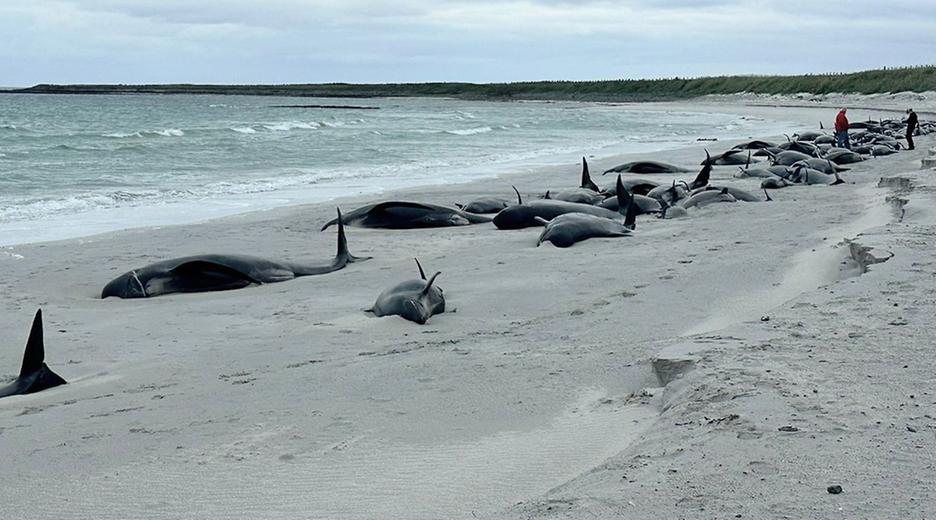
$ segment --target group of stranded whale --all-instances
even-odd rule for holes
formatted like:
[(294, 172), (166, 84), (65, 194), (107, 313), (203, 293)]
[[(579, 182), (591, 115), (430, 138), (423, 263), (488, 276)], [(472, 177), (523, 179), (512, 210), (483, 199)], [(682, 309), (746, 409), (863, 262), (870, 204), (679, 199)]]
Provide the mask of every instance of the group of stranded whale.
[[(623, 175), (684, 174), (691, 170), (658, 161), (637, 161), (616, 166), (603, 173), (618, 173), (615, 184), (602, 188), (593, 183), (584, 157), (579, 187), (545, 194), (542, 198), (525, 201), (515, 187), (516, 201), (487, 196), (452, 207), (408, 201), (386, 201), (364, 206), (327, 222), (322, 229), (338, 224), (337, 254), (329, 263), (308, 264), (235, 254), (205, 254), (166, 260), (131, 270), (106, 284), (100, 297), (145, 298), (174, 293), (220, 291), (289, 280), (302, 276), (324, 275), (371, 257), (354, 257), (349, 251), (344, 226), (387, 229), (419, 229), (492, 223), (499, 229), (518, 229), (543, 226), (535, 246), (547, 241), (563, 248), (593, 237), (625, 237), (633, 235), (637, 216), (647, 214), (662, 218), (688, 217), (690, 209), (725, 202), (772, 200), (766, 191), (794, 185), (843, 184), (840, 173), (847, 170), (844, 165), (902, 150), (903, 121), (882, 120), (852, 123), (854, 148), (834, 148), (832, 135), (821, 131), (796, 134), (777, 144), (752, 139), (713, 157), (707, 152), (700, 171), (691, 181), (674, 179), (663, 182)], [(420, 278), (405, 280), (381, 292), (368, 312), (378, 317), (396, 315), (423, 325), (434, 315), (445, 312), (444, 291), (435, 283), (440, 271), (427, 278), (421, 264), (416, 260)], [(0, 388), (0, 397), (33, 393), (67, 383), (45, 364), (41, 309), (35, 315), (27, 341), (20, 373), (14, 381)], [(736, 177), (760, 178), (764, 197), (727, 185), (711, 184), (710, 175), (715, 165), (736, 165), (740, 170)], [(936, 131), (934, 122), (920, 122), (918, 134)]]

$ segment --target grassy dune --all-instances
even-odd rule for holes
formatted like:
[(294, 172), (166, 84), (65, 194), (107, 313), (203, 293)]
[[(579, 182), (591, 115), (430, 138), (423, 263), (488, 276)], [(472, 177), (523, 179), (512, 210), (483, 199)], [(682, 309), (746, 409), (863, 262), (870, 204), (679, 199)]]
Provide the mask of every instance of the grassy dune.
[(742, 92), (765, 94), (787, 94), (804, 93), (823, 94), (832, 92), (866, 94), (909, 91), (919, 92), (936, 91), (936, 66), (913, 67), (872, 70), (853, 73), (799, 75), (795, 76), (732, 76), (636, 80), (577, 81), (544, 81), (482, 84), (464, 83), (350, 84), (343, 83), (268, 85), (205, 85), (183, 84), (145, 85), (57, 85), (43, 84), (10, 92), (29, 93), (93, 94), (220, 94), (313, 97), (348, 97), (352, 98), (418, 96), (439, 96), (478, 99), (534, 99), (620, 101), (674, 100), (713, 94), (732, 94)]

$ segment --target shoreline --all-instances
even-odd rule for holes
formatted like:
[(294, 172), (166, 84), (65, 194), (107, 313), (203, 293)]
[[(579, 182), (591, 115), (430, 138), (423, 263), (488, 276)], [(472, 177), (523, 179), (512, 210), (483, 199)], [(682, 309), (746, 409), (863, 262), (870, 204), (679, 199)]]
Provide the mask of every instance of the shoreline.
[[(92, 239), (97, 236), (132, 230), (205, 224), (214, 220), (240, 217), (288, 208), (298, 211), (307, 206), (324, 205), (365, 198), (392, 197), (402, 193), (430, 191), (435, 187), (453, 183), (442, 181), (410, 185), (404, 178), (392, 182), (398, 186), (364, 188), (361, 179), (348, 179), (349, 186), (324, 184), (316, 187), (323, 195), (312, 196), (310, 191), (297, 188), (260, 193), (262, 202), (255, 202), (256, 194), (208, 200), (204, 203), (214, 208), (208, 215), (182, 221), (176, 217), (154, 224), (144, 223), (113, 229), (113, 221), (125, 221), (133, 215), (148, 214), (157, 220), (168, 212), (173, 215), (190, 212), (195, 201), (182, 201), (170, 203), (166, 206), (129, 206), (99, 210), (93, 213), (74, 215), (65, 214), (41, 221), (10, 222), (4, 225), (11, 231), (20, 234), (39, 224), (60, 228), (77, 218), (89, 218), (94, 222), (92, 231), (71, 232), (66, 236), (23, 242), (0, 243), (0, 248), (13, 248), (29, 244), (70, 240)], [(491, 172), (472, 178), (460, 178), (453, 184), (474, 186), (489, 182), (499, 183), (505, 179), (550, 173), (569, 166), (567, 161), (582, 156), (578, 151), (531, 158), (520, 158), (482, 166)], [(620, 163), (630, 159), (669, 154), (681, 155), (685, 150), (729, 146), (743, 139), (703, 140), (708, 136), (699, 136), (696, 141), (660, 145), (653, 143), (623, 142), (613, 146), (605, 146), (595, 154), (589, 155), (588, 160), (597, 164)], [(760, 110), (773, 113), (772, 107), (737, 106), (719, 102), (702, 104), (696, 108), (683, 103), (661, 102), (621, 104), (631, 110), (646, 111), (686, 110), (701, 113), (724, 113), (742, 116)], [(640, 147), (642, 143), (646, 151), (612, 152), (614, 148)], [(814, 123), (808, 122), (804, 115), (797, 117), (803, 128)], [(778, 120), (771, 122), (776, 125), (795, 122)], [(812, 107), (799, 107), (793, 110), (811, 110)], [(770, 139), (782, 139), (782, 135), (772, 135)], [(465, 170), (478, 169), (479, 165), (465, 168)], [(600, 171), (594, 171), (594, 177), (600, 177)], [(480, 189), (476, 193), (491, 195)], [(505, 196), (510, 196), (509, 184)], [(416, 181), (427, 182), (429, 178)], [(345, 195), (342, 191), (354, 192)], [(303, 198), (312, 200), (298, 201)]]
[[(808, 420), (810, 402), (789, 416), (790, 379), (805, 380), (821, 375), (807, 356), (829, 341), (839, 353), (826, 368), (850, 374), (848, 338), (838, 332), (833, 310), (851, 326), (892, 319), (893, 308), (829, 295), (915, 261), (881, 264), (862, 276), (853, 276), (859, 266), (839, 264), (850, 254), (836, 244), (881, 203), (885, 192), (871, 188), (885, 172), (905, 171), (934, 141), (927, 135), (918, 151), (858, 164), (846, 177), (855, 184), (788, 188), (777, 192), (772, 203), (740, 203), (700, 209), (683, 220), (640, 219), (634, 237), (590, 240), (566, 250), (534, 245), (538, 230), (499, 231), (489, 226), (397, 231), (348, 228), (350, 251), (376, 258), (328, 275), (225, 292), (167, 296), (140, 301), (97, 300), (101, 286), (116, 274), (158, 259), (206, 251), (255, 251), (272, 258), (323, 258), (334, 254), (334, 231), (317, 231), (335, 209), (326, 203), (281, 208), (189, 225), (121, 231), (79, 239), (16, 246), (17, 258), (0, 256), (2, 344), (21, 345), (26, 317), (40, 304), (46, 316), (47, 361), (71, 383), (41, 393), (0, 400), (0, 455), (9, 465), (0, 493), (10, 511), (73, 518), (92, 513), (101, 518), (123, 518), (144, 504), (156, 517), (177, 518), (230, 511), (256, 518), (292, 517), (314, 509), (332, 518), (360, 518), (364, 500), (369, 515), (423, 518), (528, 517), (545, 518), (705, 516), (730, 510), (767, 518), (796, 510), (800, 517), (829, 516), (806, 509), (827, 498), (824, 489), (805, 499), (789, 468), (769, 454), (780, 437), (786, 454), (823, 449), (824, 461), (863, 446), (856, 440), (838, 448), (833, 439), (866, 431), (856, 423), (836, 430), (837, 413), (853, 414), (855, 395), (836, 388), (848, 381), (816, 381), (824, 417), (821, 446), (805, 435), (786, 435), (775, 428)], [(422, 328), (395, 318), (367, 318), (361, 311), (386, 285), (414, 276), (413, 256), (436, 271), (451, 308)], [(509, 176), (525, 194), (577, 184), (579, 167), (569, 164)], [(500, 180), (409, 189), (395, 194), (450, 204)], [(493, 498), (465, 492), (463, 486), (497, 482), (530, 483)], [(642, 156), (694, 165), (709, 142), (691, 148)], [(922, 272), (914, 312), (914, 332), (926, 334), (926, 279)], [(853, 487), (854, 479), (844, 482), (847, 499), (856, 490), (883, 498), (901, 484)], [(0, 352), (0, 374), (12, 374), (21, 354), (17, 347)], [(583, 457), (574, 447), (596, 441), (622, 452)], [(712, 178), (750, 189), (757, 180), (733, 180), (733, 167), (717, 167)], [(928, 215), (926, 201), (914, 202), (920, 224), (892, 237), (907, 240)], [(742, 313), (716, 305), (753, 293)], [(813, 464), (790, 454), (800, 481)], [(787, 292), (786, 280), (803, 292), (778, 302), (768, 296)], [(547, 460), (563, 474), (544, 477), (535, 464)], [(602, 418), (627, 418), (631, 412), (646, 418), (636, 423), (602, 423)], [(823, 271), (804, 281), (796, 275), (821, 261)], [(756, 305), (770, 306), (771, 321), (760, 323)], [(714, 318), (726, 318), (697, 334), (684, 334)], [(740, 471), (764, 472), (767, 481), (749, 478)], [(595, 160), (596, 173), (617, 159)], [(82, 478), (54, 471), (72, 466)], [(761, 507), (754, 497), (770, 494), (771, 502)], [(359, 196), (341, 200), (348, 206), (368, 199)], [(763, 347), (765, 336), (785, 349)], [(28, 483), (40, 477), (44, 484), (38, 492)], [(918, 378), (928, 365), (922, 361), (913, 373)], [(390, 464), (397, 453), (410, 462)], [(913, 424), (923, 429), (922, 408)], [(534, 444), (529, 454), (515, 448)]]

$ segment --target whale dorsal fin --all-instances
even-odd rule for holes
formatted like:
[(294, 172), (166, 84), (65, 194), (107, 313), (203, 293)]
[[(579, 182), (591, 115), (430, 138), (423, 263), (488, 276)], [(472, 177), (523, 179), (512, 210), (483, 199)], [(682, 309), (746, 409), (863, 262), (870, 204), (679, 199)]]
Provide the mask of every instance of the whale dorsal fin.
[(706, 151), (707, 158), (703, 167), (690, 186), (690, 190), (706, 186), (709, 182), (712, 169), (712, 162), (707, 150)]
[(624, 227), (632, 230), (636, 229), (636, 217), (638, 213), (639, 208), (635, 199), (632, 195), (627, 204), (625, 215)]
[(420, 276), (422, 280), (426, 280), (426, 276), (422, 266), (421, 265), (417, 258), (414, 258), (419, 270)]
[(44, 364), (44, 350), (43, 327), (41, 308), (36, 313), (33, 321), (29, 336), (27, 340), (21, 370), (19, 375), (22, 377), (40, 370)]
[(590, 176), (587, 162), (585, 157), (583, 155), (582, 159), (583, 169), (582, 168), (581, 186), (579, 187), (583, 188), (598, 192), (600, 191), (599, 187), (591, 180)]
[(340, 262), (343, 257), (346, 258), (346, 262), (349, 263), (371, 259), (371, 257), (357, 257), (351, 254), (349, 250), (344, 225), (340, 208), (336, 208), (337, 212), (338, 233), (336, 261)]
[(518, 201), (518, 205), (522, 205), (522, 199), (520, 194), (518, 190), (515, 186), (512, 185), (512, 187), (515, 192), (517, 196)]
[(420, 292), (424, 295), (428, 294), (428, 292), (433, 284), (435, 280), (441, 273), (442, 272), (436, 272), (428, 281), (426, 285), (422, 291)]
[(543, 198), (548, 200), (552, 197), (550, 197), (550, 192), (548, 189)]
[(618, 205), (618, 212), (626, 217), (627, 210), (633, 198), (630, 192), (629, 193), (623, 184), (621, 175), (619, 174), (616, 181), (616, 194)]

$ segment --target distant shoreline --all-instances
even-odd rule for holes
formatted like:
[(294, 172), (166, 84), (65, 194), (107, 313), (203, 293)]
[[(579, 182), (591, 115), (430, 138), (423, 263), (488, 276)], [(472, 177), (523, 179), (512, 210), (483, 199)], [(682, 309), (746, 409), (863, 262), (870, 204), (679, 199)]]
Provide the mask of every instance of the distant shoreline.
[(183, 94), (339, 98), (440, 97), (489, 100), (541, 100), (625, 102), (675, 101), (710, 95), (728, 95), (741, 93), (777, 95), (849, 93), (854, 94), (875, 94), (936, 91), (936, 66), (883, 69), (837, 74), (814, 74), (791, 76), (733, 76), (690, 78), (605, 80), (597, 81), (539, 81), (483, 84), (456, 82), (361, 84), (339, 83), (266, 85), (154, 84), (81, 84), (65, 85), (41, 84), (26, 88), (0, 91), (4, 94), (79, 94), (84, 95)]

